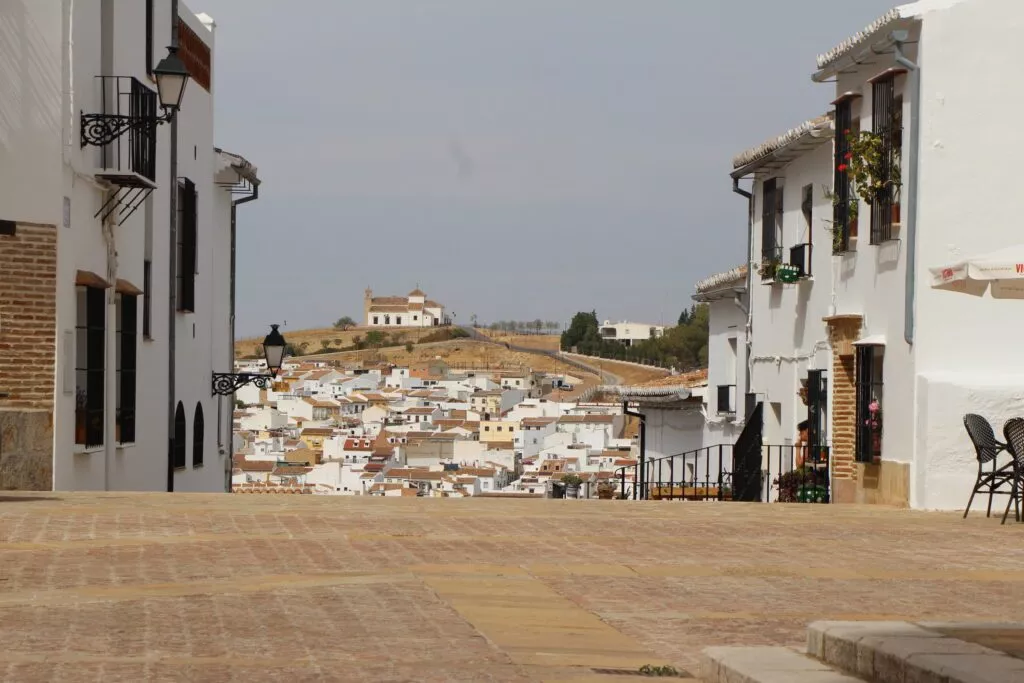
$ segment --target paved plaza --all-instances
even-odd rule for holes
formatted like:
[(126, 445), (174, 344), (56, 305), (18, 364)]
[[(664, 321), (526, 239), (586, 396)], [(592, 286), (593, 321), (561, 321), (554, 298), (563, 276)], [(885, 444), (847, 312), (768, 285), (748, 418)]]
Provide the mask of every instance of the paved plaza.
[(643, 680), (624, 676), (647, 664), (694, 672), (700, 649), (710, 645), (799, 644), (812, 620), (1019, 620), (1024, 612), (1024, 524), (1000, 526), (997, 519), (863, 507), (720, 503), (319, 497), (290, 495), (55, 494), (0, 495), (0, 681), (528, 681)]

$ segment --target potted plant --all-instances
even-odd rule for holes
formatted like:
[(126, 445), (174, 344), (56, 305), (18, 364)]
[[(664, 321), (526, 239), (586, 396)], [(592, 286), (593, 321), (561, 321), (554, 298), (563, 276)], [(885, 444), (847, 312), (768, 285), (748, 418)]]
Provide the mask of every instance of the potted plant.
[(800, 278), (800, 270), (798, 267), (791, 264), (782, 264), (776, 267), (775, 275), (776, 279), (784, 283), (790, 284), (797, 282)]
[(616, 492), (615, 486), (606, 482), (600, 484), (598, 487), (598, 498), (604, 500), (614, 499)]
[[(868, 205), (872, 205), (877, 198), (887, 190), (891, 190), (890, 205), (890, 218), (893, 225), (900, 222), (900, 201), (902, 184), (901, 161), (901, 151), (899, 145), (894, 145), (892, 150), (886, 150), (885, 140), (881, 134), (869, 131), (862, 131), (850, 138), (850, 147), (845, 160), (837, 169), (841, 171), (848, 170), (856, 192)], [(894, 129), (899, 130), (900, 123), (898, 116), (892, 123)]]
[(882, 414), (879, 401), (874, 398), (867, 407), (868, 413), (864, 423), (869, 429), (871, 437), (871, 442), (872, 454), (876, 461), (880, 459), (881, 449), (882, 421)]
[(774, 280), (778, 269), (782, 262), (778, 258), (764, 257), (758, 269), (759, 276), (764, 280)]
[(566, 498), (577, 498), (579, 494), (579, 490), (582, 480), (578, 475), (570, 473), (563, 476), (561, 481), (565, 488), (565, 492)]

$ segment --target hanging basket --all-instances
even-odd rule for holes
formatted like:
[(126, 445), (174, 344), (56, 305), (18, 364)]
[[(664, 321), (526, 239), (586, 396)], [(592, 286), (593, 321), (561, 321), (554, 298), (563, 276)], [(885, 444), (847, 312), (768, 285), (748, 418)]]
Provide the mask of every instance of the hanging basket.
[(800, 277), (800, 269), (795, 266), (787, 264), (779, 266), (776, 272), (776, 279), (784, 283), (795, 283)]

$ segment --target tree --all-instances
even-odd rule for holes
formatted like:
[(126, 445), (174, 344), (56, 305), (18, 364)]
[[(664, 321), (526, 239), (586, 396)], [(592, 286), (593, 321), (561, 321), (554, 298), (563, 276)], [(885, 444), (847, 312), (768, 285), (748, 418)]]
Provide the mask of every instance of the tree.
[(299, 352), (300, 350), (300, 355), (306, 355), (307, 351), (310, 346), (310, 342), (303, 342), (298, 345)]
[(541, 332), (544, 325), (543, 321), (539, 319), (533, 320), (533, 327), (538, 335)]
[(478, 319), (476, 314), (474, 313), (470, 315), (470, 319), (472, 327), (476, 328), (478, 323)]
[(369, 346), (379, 348), (383, 343), (385, 339), (385, 334), (378, 330), (372, 330), (366, 333), (366, 342)]
[(688, 325), (692, 314), (693, 309), (692, 305), (690, 309), (683, 309), (679, 317), (678, 322), (678, 326), (683, 326)]
[(348, 316), (344, 316), (338, 320), (334, 324), (334, 328), (345, 330), (354, 327), (357, 325), (354, 319)]
[(414, 350), (414, 346), (413, 342), (410, 341), (405, 344), (405, 348), (406, 352), (411, 354)]
[(561, 350), (569, 350), (576, 345), (585, 353), (595, 345), (601, 341), (598, 334), (599, 323), (595, 311), (588, 313), (580, 312), (574, 315), (569, 327), (561, 336)]

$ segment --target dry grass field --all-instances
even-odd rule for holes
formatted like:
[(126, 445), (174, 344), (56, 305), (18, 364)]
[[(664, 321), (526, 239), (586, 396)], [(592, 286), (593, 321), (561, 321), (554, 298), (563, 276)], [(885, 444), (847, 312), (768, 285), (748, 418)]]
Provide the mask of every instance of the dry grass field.
[[(289, 344), (298, 347), (304, 343), (308, 344), (308, 353), (314, 353), (318, 349), (323, 347), (325, 343), (329, 346), (339, 348), (353, 345), (356, 338), (365, 339), (367, 333), (374, 328), (358, 327), (345, 330), (326, 328), (298, 330), (281, 330)], [(262, 355), (262, 336), (236, 340), (236, 356), (242, 357)], [(403, 342), (410, 341), (415, 342), (422, 337), (437, 332), (437, 328), (397, 328), (388, 332), (391, 336), (400, 335)]]

